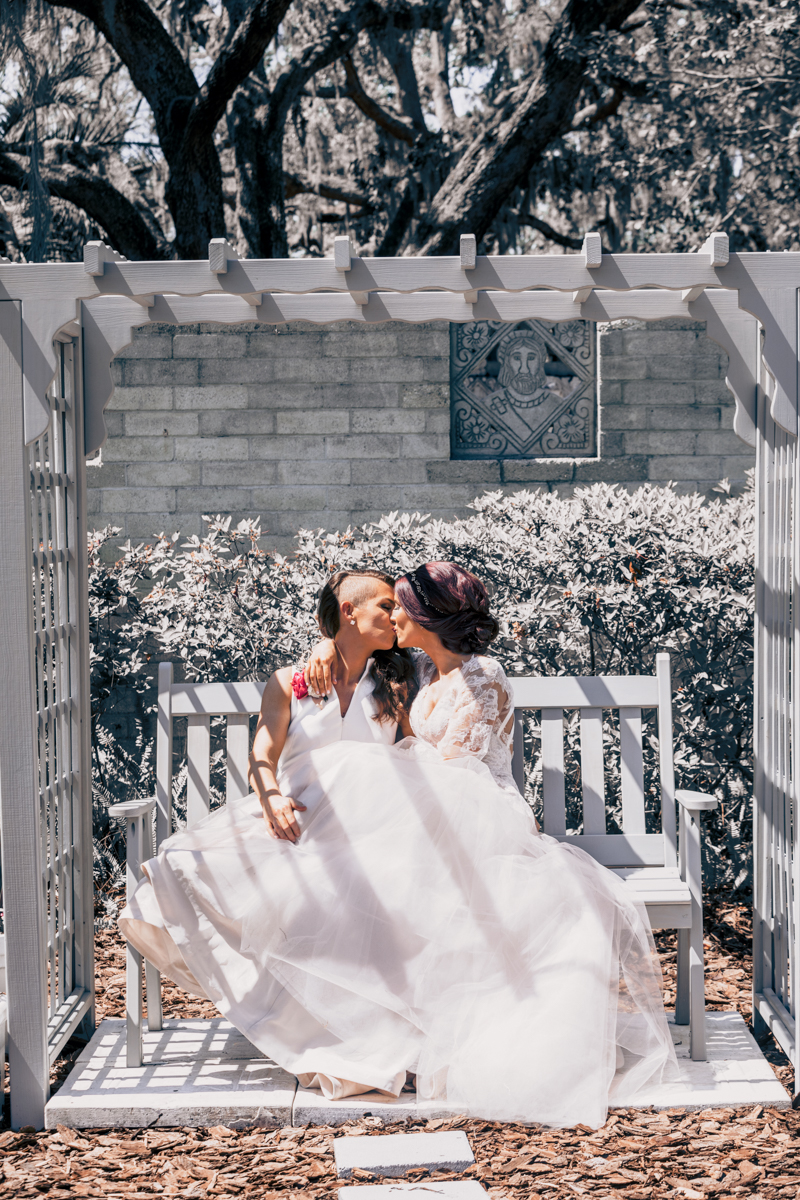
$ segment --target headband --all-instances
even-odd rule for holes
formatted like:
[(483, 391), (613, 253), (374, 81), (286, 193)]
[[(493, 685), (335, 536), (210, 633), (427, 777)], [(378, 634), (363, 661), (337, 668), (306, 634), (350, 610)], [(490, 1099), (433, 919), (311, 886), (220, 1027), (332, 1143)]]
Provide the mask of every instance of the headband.
[(433, 604), (429, 598), (424, 588), (418, 579), (416, 570), (407, 574), (406, 577), (410, 582), (415, 593), (425, 606), (442, 616), (449, 617), (456, 614), (446, 612)]

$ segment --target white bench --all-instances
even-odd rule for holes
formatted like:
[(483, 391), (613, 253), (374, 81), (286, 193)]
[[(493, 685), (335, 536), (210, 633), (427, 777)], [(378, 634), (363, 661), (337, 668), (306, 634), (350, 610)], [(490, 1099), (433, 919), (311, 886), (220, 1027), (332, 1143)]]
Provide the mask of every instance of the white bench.
[[(581, 677), (529, 677), (512, 679), (515, 702), (514, 775), (519, 786), (524, 782), (523, 712), (541, 710), (544, 833), (579, 847), (620, 876), (645, 906), (653, 929), (678, 929), (677, 1024), (690, 1025), (690, 1054), (694, 1060), (706, 1058), (700, 813), (715, 808), (718, 800), (705, 794), (674, 790), (671, 689), (669, 655), (660, 654), (655, 676)], [(160, 664), (158, 680), (157, 793), (154, 798), (114, 805), (110, 815), (125, 819), (127, 836), (127, 888), (130, 895), (141, 877), (141, 865), (172, 831), (172, 736), (174, 719), (187, 718), (187, 824), (193, 825), (210, 811), (210, 725), (212, 716), (227, 716), (226, 759), (226, 801), (248, 794), (249, 718), (259, 712), (264, 683), (173, 683), (172, 664)], [(602, 726), (603, 710), (618, 709), (621, 735), (622, 834), (607, 833)], [(582, 833), (566, 831), (564, 712), (580, 710), (581, 775), (583, 808)], [(657, 709), (661, 798), (661, 832), (646, 833), (642, 723), (642, 709)], [(127, 1065), (133, 1067), (142, 1065), (142, 1011), (141, 956), (129, 945), (127, 951)], [(148, 963), (146, 969), (149, 1030), (162, 1029), (159, 973)], [(676, 827), (676, 801), (680, 809), (680, 851)]]

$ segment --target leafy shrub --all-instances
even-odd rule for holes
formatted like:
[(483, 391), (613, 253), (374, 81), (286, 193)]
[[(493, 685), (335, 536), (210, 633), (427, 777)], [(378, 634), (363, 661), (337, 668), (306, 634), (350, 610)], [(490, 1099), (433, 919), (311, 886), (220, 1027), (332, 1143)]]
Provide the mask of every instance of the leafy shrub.
[[(379, 522), (340, 533), (300, 531), (293, 557), (263, 552), (259, 523), (209, 517), (204, 538), (159, 537), (153, 545), (124, 546), (122, 558), (111, 567), (100, 562), (100, 547), (116, 530), (93, 534), (91, 548), (93, 728), (97, 789), (97, 833), (111, 862), (117, 854), (104, 812), (107, 799), (153, 792), (152, 722), (155, 661), (170, 658), (185, 679), (262, 679), (279, 666), (302, 660), (318, 636), (313, 616), (318, 591), (332, 569), (368, 566), (399, 573), (431, 559), (453, 559), (478, 574), (489, 586), (502, 631), (493, 649), (509, 674), (652, 674), (656, 652), (667, 650), (672, 657), (677, 785), (716, 793), (722, 808), (708, 818), (707, 882), (741, 888), (748, 879), (751, 835), (753, 650), (753, 494), (706, 501), (696, 495), (678, 496), (671, 487), (644, 486), (633, 494), (600, 483), (565, 498), (539, 491), (488, 495), (475, 501), (470, 518), (443, 523), (415, 514), (390, 513)], [(568, 795), (571, 828), (580, 824), (580, 775), (577, 718), (568, 723)], [(526, 716), (527, 798), (537, 808), (541, 791), (537, 714)], [(136, 710), (136, 746), (117, 747), (108, 719), (122, 697)], [(648, 828), (655, 828), (659, 808), (653, 722), (646, 724)], [(620, 821), (619, 770), (612, 753), (606, 784), (613, 820)], [(181, 816), (185, 772), (180, 739), (176, 741), (176, 810)], [(620, 741), (616, 721), (607, 713), (603, 737), (612, 748)], [(216, 743), (213, 782), (220, 796), (222, 743)]]

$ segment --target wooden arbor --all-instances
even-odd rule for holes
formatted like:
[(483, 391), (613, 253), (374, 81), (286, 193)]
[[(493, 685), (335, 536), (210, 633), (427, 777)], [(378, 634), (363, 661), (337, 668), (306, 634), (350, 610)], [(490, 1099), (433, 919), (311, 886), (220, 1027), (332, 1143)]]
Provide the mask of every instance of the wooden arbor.
[(347, 238), (337, 238), (333, 259), (242, 261), (224, 241), (212, 241), (207, 261), (128, 263), (100, 243), (87, 244), (83, 264), (0, 265), (0, 673), (7, 698), (0, 719), (0, 813), (7, 952), (12, 1125), (42, 1125), (50, 1063), (76, 1028), (93, 1026), (92, 886), (85, 457), (105, 441), (104, 409), (113, 391), (110, 366), (115, 354), (132, 340), (135, 327), (155, 322), (407, 321), (660, 319), (687, 315), (706, 322), (708, 334), (729, 353), (728, 385), (736, 400), (734, 429), (757, 450), (758, 503), (756, 626), (755, 925), (754, 1007), (758, 1026), (772, 1029), (800, 1072), (800, 1047), (797, 1040), (798, 936), (797, 750), (800, 740), (800, 466), (798, 451), (798, 301), (800, 253), (729, 255), (726, 235), (714, 234), (693, 254), (602, 255), (599, 234), (587, 234), (580, 255), (477, 257), (475, 238), (464, 236), (459, 257), (370, 259), (356, 257)]

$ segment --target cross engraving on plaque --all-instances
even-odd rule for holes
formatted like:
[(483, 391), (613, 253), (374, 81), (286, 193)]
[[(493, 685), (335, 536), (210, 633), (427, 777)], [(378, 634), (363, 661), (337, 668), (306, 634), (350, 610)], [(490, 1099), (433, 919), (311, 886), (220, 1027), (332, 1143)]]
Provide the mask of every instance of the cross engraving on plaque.
[(578, 320), (550, 324), (528, 319), (513, 326), (500, 322), (451, 323), (451, 454), (453, 458), (490, 458), (590, 457), (596, 454), (596, 402), (595, 335), (593, 322)]

